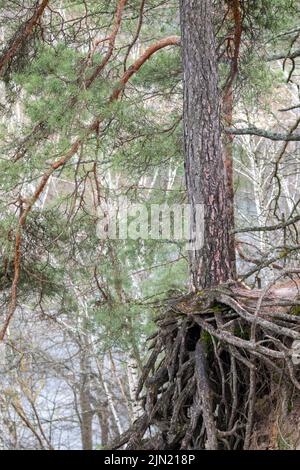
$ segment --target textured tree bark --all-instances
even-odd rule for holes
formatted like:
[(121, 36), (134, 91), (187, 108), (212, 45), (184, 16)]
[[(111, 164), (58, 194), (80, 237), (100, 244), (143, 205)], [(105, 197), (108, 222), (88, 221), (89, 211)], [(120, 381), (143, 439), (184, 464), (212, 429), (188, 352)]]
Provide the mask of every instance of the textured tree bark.
[[(190, 251), (190, 262), (191, 286), (193, 290), (223, 283), (233, 278), (232, 265), (233, 256), (230, 252), (230, 245), (231, 220), (228, 216), (226, 197), (227, 192), (225, 171), (221, 145), (220, 98), (218, 87), (218, 74), (213, 23), (212, 2), (208, 0), (192, 0), (188, 1), (180, 0), (180, 4), (182, 39), (182, 49), (184, 76), (184, 128), (186, 180), (189, 202), (192, 208), (192, 233), (202, 231), (202, 249), (197, 248)], [(204, 213), (200, 228), (197, 222), (196, 212), (198, 205), (202, 205)]]

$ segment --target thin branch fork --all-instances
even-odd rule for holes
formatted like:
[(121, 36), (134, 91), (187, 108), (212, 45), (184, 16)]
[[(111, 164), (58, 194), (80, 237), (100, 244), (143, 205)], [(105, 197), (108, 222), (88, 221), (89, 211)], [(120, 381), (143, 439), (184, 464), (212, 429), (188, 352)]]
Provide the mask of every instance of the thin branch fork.
[(196, 376), (198, 393), (201, 399), (203, 413), (203, 417), (205, 425), (207, 432), (207, 446), (208, 450), (218, 450), (217, 430), (214, 419), (211, 392), (207, 377), (207, 367), (205, 353), (205, 348), (200, 338), (196, 346), (195, 355)]

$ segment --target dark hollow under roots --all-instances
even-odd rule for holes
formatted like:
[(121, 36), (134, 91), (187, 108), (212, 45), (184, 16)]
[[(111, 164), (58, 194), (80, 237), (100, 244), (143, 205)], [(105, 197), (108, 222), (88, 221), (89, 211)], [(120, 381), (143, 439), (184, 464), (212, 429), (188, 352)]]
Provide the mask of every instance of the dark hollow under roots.
[(267, 421), (277, 408), (279, 397), (283, 395), (296, 396), (300, 390), (300, 369), (298, 365), (300, 348), (300, 328), (299, 303), (295, 300), (280, 298), (274, 292), (267, 294), (260, 291), (250, 291), (239, 285), (226, 285), (170, 301), (164, 313), (157, 318), (157, 333), (151, 337), (149, 358), (140, 378), (138, 394), (143, 403), (144, 413), (134, 424), (111, 448), (172, 450), (187, 449), (248, 449), (253, 447), (253, 435), (260, 421)]

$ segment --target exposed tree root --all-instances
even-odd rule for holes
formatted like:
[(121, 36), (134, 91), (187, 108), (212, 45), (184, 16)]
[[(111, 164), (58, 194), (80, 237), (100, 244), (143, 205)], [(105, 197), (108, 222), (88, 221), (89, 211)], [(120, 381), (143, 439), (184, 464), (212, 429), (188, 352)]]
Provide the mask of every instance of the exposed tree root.
[(297, 364), (300, 351), (300, 318), (296, 292), (283, 293), (274, 289), (267, 291), (250, 291), (241, 285), (227, 285), (179, 298), (170, 302), (165, 312), (157, 319), (158, 333), (151, 338), (150, 355), (140, 380), (138, 394), (146, 393), (142, 397), (145, 413), (119, 441), (112, 444), (111, 448), (173, 450), (186, 449), (251, 449), (252, 433), (261, 412), (260, 406), (265, 400), (269, 401), (269, 411), (276, 408), (276, 401), (282, 384), (296, 395), (300, 390), (300, 368)]

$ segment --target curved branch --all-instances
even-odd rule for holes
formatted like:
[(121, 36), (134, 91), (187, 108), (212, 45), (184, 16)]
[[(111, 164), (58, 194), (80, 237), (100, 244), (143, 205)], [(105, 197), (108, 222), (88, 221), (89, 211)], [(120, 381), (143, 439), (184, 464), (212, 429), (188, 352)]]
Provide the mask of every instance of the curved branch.
[(8, 51), (4, 54), (0, 60), (0, 75), (3, 68), (9, 61), (17, 52), (21, 45), (22, 45), (29, 35), (31, 35), (34, 27), (43, 13), (49, 2), (49, 0), (43, 0), (39, 7), (37, 9), (34, 14), (31, 18), (25, 25), (22, 32), (13, 42)]
[(284, 59), (294, 59), (300, 56), (300, 49), (296, 49), (295, 51), (286, 53), (281, 53), (275, 54), (267, 58), (267, 61), (272, 61)]
[[(241, 241), (237, 241), (236, 244), (236, 249), (239, 255), (240, 259), (249, 263), (253, 264), (257, 266), (260, 266), (262, 260), (258, 258), (251, 256), (245, 254), (241, 247), (242, 244), (243, 246), (243, 242)], [(275, 269), (279, 270), (283, 270), (285, 268), (278, 263), (273, 263), (271, 266)]]

